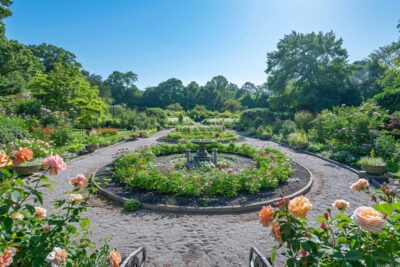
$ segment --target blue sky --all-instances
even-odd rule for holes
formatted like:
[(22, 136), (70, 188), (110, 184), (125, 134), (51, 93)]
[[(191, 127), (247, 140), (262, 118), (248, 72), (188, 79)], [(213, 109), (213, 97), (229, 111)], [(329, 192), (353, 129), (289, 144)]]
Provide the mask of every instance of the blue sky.
[(60, 46), (75, 53), (85, 69), (105, 77), (114, 70), (126, 71), (131, 70), (139, 75), (138, 86), (142, 89), (147, 86), (153, 85), (172, 77), (180, 78), (185, 84), (193, 80), (203, 84), (216, 75), (224, 75), (228, 80), (240, 85), (247, 81), (262, 84), (266, 79), (266, 53), (275, 49), (278, 41), (287, 33), (293, 30), (305, 33), (313, 31), (334, 31), (336, 35), (344, 39), (344, 47), (348, 49), (350, 61), (362, 59), (375, 49), (398, 39), (399, 33), (396, 26), (400, 16), (400, 1), (395, 0), (203, 0), (65, 0), (15, 0), (13, 7), (14, 15), (6, 20), (8, 37), (27, 44), (39, 44), (44, 42)]

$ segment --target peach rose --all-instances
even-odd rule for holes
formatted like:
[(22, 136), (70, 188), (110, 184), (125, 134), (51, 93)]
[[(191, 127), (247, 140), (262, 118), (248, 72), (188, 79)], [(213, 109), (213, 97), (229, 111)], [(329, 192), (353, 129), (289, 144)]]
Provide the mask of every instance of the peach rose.
[(0, 169), (10, 165), (13, 163), (10, 160), (8, 155), (2, 151), (0, 151)]
[(109, 260), (111, 267), (119, 267), (120, 264), (122, 260), (120, 253), (115, 250), (112, 250), (109, 255)]
[(10, 249), (6, 249), (0, 257), (0, 267), (5, 267), (10, 266), (13, 262), (13, 256), (14, 254), (12, 250)]
[(312, 205), (308, 198), (307, 198), (303, 196), (299, 196), (290, 201), (288, 207), (291, 214), (297, 217), (305, 217), (307, 213), (312, 207)]
[(74, 186), (81, 187), (79, 188), (84, 188), (86, 185), (88, 181), (86, 178), (83, 174), (78, 174), (76, 177), (72, 178), (70, 178), (70, 184)]
[(17, 220), (21, 220), (25, 217), (20, 213), (18, 212), (14, 212), (10, 217), (12, 218), (10, 219)]
[(58, 174), (59, 171), (63, 171), (66, 169), (66, 165), (64, 161), (59, 155), (54, 155), (56, 156), (49, 156), (44, 159), (43, 163), (46, 168), (49, 169), (49, 173), (52, 175), (54, 175)]
[(282, 244), (283, 243), (281, 230), (279, 221), (277, 220), (273, 220), (273, 222), (271, 224), (272, 229), (272, 233), (276, 241), (280, 244)]
[(48, 254), (46, 258), (46, 261), (50, 263), (52, 267), (59, 267), (65, 263), (67, 259), (68, 254), (66, 250), (58, 247), (54, 247), (53, 251)]
[(266, 227), (270, 226), (272, 222), (274, 213), (274, 209), (270, 205), (268, 206), (263, 206), (260, 212), (259, 213), (260, 221), (263, 226)]
[(14, 165), (17, 166), (22, 164), (27, 161), (31, 160), (33, 157), (33, 153), (30, 149), (23, 147), (25, 148), (20, 148), (19, 150), (13, 151), (13, 156), (15, 159)]
[(359, 191), (369, 186), (369, 182), (365, 179), (359, 179), (355, 184), (354, 182), (351, 186), (351, 189), (355, 191)]
[(39, 207), (35, 207), (35, 215), (38, 219), (42, 219), (46, 217), (47, 216), (46, 212), (47, 213), (46, 209)]
[(342, 211), (343, 211), (349, 208), (350, 207), (350, 203), (349, 202), (342, 199), (338, 199), (333, 202), (332, 206)]
[(377, 233), (381, 232), (384, 227), (386, 223), (386, 220), (384, 219), (384, 215), (378, 212), (374, 209), (370, 207), (362, 206), (361, 206), (354, 211), (352, 218), (355, 224), (357, 224), (362, 229), (373, 233)]
[(84, 197), (80, 194), (70, 194), (70, 196), (69, 200), (72, 202), (77, 202), (82, 200), (83, 198)]

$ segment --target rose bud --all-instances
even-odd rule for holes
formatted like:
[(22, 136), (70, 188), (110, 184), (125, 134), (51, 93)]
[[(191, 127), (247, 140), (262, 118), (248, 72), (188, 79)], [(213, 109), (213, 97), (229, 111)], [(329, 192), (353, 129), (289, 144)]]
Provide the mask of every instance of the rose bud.
[(322, 230), (323, 228), (324, 230), (328, 228), (328, 224), (324, 221), (323, 221), (320, 226)]

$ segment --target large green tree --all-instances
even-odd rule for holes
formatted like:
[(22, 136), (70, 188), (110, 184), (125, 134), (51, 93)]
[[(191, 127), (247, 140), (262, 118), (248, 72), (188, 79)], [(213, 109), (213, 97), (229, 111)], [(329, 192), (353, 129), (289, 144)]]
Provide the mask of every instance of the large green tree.
[(5, 35), (5, 29), (3, 20), (7, 17), (11, 16), (12, 14), (10, 7), (13, 3), (13, 0), (0, 0), (0, 33), (1, 37), (4, 37)]
[(32, 54), (31, 50), (24, 45), (14, 40), (9, 41), (4, 37), (0, 37), (0, 96), (9, 95), (18, 93), (24, 90), (27, 86), (31, 78), (42, 70), (42, 65), (38, 58), (37, 58)]
[(140, 98), (141, 94), (139, 90), (134, 83), (137, 81), (137, 75), (131, 71), (125, 72), (115, 71), (109, 75), (107, 79), (105, 80), (103, 85), (109, 88), (111, 95), (114, 104), (127, 104), (131, 107), (135, 106)]
[(276, 51), (271, 52), (267, 54), (267, 67), (266, 72), (268, 76), (268, 87), (272, 91), (271, 104), (274, 109), (281, 110), (296, 110), (305, 109), (313, 111), (319, 111), (340, 104), (359, 104), (361, 100), (359, 91), (354, 87), (350, 81), (350, 71), (347, 62), (347, 53), (346, 49), (342, 48), (342, 39), (338, 39), (333, 32), (323, 33), (322, 32), (305, 34), (292, 32), (279, 41)]
[(29, 47), (32, 51), (35, 56), (39, 58), (45, 67), (44, 72), (48, 72), (54, 69), (55, 64), (59, 63), (65, 65), (69, 65), (76, 68), (81, 68), (81, 64), (76, 60), (75, 54), (60, 47), (49, 44), (44, 43), (39, 45), (30, 45)]
[(82, 124), (89, 126), (95, 125), (106, 119), (108, 112), (108, 105), (100, 98), (98, 88), (90, 84), (84, 77), (79, 69), (70, 65), (64, 65), (57, 62), (49, 73), (42, 73), (34, 77), (31, 84), (31, 89), (35, 97), (39, 99), (43, 105), (54, 111), (65, 111), (71, 114), (75, 111), (78, 119)]

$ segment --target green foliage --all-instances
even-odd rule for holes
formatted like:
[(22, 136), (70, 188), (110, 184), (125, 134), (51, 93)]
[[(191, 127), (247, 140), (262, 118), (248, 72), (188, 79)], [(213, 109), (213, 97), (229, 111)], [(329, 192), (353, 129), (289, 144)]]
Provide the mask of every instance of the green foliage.
[(4, 116), (0, 114), (0, 143), (4, 143), (3, 144), (12, 142), (18, 139), (23, 139), (21, 138), (29, 137), (29, 132), (28, 132), (26, 124), (24, 120), (19, 118), (8, 116)]
[(307, 135), (303, 132), (292, 132), (294, 133), (290, 133), (287, 137), (287, 141), (292, 145), (301, 144), (308, 144), (308, 140)]
[(124, 203), (124, 207), (123, 205), (125, 211), (132, 212), (139, 210), (142, 208), (142, 205), (140, 201), (136, 198), (130, 198)]
[(311, 127), (311, 122), (313, 121), (314, 117), (310, 112), (306, 111), (298, 111), (300, 112), (296, 112), (294, 116), (294, 122), (295, 122), (298, 129), (303, 129), (301, 130), (308, 131)]
[(168, 139), (185, 141), (189, 141), (193, 139), (213, 139), (224, 142), (232, 141), (238, 139), (238, 135), (231, 131), (225, 131), (225, 128), (220, 126), (185, 126), (183, 127), (178, 127), (173, 131), (166, 136)]
[(67, 252), (65, 259), (65, 266), (75, 266), (78, 262), (79, 266), (108, 266), (107, 256), (110, 251), (109, 245), (98, 246), (90, 240), (90, 220), (83, 216), (89, 205), (87, 201), (93, 191), (90, 187), (85, 193), (78, 187), (71, 189), (71, 198), (75, 194), (85, 194), (81, 200), (74, 200), (62, 197), (56, 201), (50, 215), (38, 210), (44, 203), (45, 191), (53, 188), (52, 184), (47, 176), (32, 177), (28, 183), (13, 172), (11, 168), (7, 167), (0, 170), (0, 222), (0, 233), (0, 254), (9, 249), (14, 250), (13, 261), (13, 266), (50, 266), (46, 259), (47, 255), (53, 251), (55, 247), (59, 247)]
[(172, 103), (174, 104), (169, 104), (167, 107), (168, 110), (171, 111), (177, 111), (175, 112), (181, 111), (183, 110), (182, 106), (178, 103)]
[(237, 128), (243, 130), (249, 129), (253, 127), (254, 129), (267, 124), (271, 124), (274, 122), (276, 115), (268, 109), (260, 108), (253, 108), (255, 109), (250, 109), (244, 110), (241, 114), (239, 122), (237, 124)]
[(286, 120), (282, 122), (281, 126), (280, 131), (279, 131), (281, 135), (285, 138), (287, 138), (288, 135), (295, 132), (297, 129), (295, 122), (294, 122), (290, 120)]
[(42, 112), (42, 106), (39, 100), (35, 99), (31, 99), (23, 101), (22, 101), (16, 105), (16, 113), (20, 115), (28, 115), (37, 117), (41, 117), (40, 116)]
[(54, 111), (67, 111), (71, 113), (75, 110), (77, 118), (80, 124), (91, 127), (99, 124), (107, 118), (108, 114), (108, 106), (99, 96), (98, 87), (92, 87), (85, 79), (79, 70), (79, 69), (67, 65), (63, 65), (56, 63), (51, 71), (46, 74), (41, 74), (35, 77), (32, 81), (31, 89), (33, 90), (34, 94), (45, 106)]
[(359, 104), (361, 101), (359, 90), (353, 87), (349, 80), (350, 74), (347, 64), (347, 52), (342, 46), (342, 39), (337, 39), (333, 32), (325, 33), (314, 33), (304, 34), (293, 32), (279, 41), (277, 51), (267, 53), (267, 62), (268, 86), (272, 90), (271, 107), (277, 110), (287, 110), (304, 109), (312, 111), (319, 111), (342, 103), (351, 104)]
[(238, 100), (234, 99), (229, 99), (224, 102), (224, 110), (227, 111), (232, 112), (232, 113), (240, 111), (242, 109), (242, 105), (241, 104)]
[(186, 149), (195, 150), (196, 146), (190, 143), (187, 144), (171, 145), (162, 144), (139, 150), (129, 154), (124, 155), (117, 159), (114, 166), (114, 173), (121, 183), (125, 184), (133, 188), (138, 188), (146, 190), (152, 190), (163, 193), (169, 193), (194, 196), (204, 196), (209, 197), (215, 195), (223, 195), (227, 197), (232, 197), (236, 196), (238, 191), (243, 190), (252, 193), (258, 192), (263, 189), (275, 188), (279, 183), (287, 180), (291, 172), (290, 162), (281, 152), (271, 149), (257, 150), (252, 147), (244, 145), (240, 146), (236, 146), (232, 144), (226, 146), (216, 143), (208, 146), (208, 149), (216, 148), (221, 152), (231, 152), (243, 154), (254, 158), (257, 161), (258, 169), (231, 170), (227, 171), (213, 167), (207, 168), (207, 172), (203, 169), (195, 169), (189, 172), (179, 170), (182, 167), (178, 164), (167, 170), (159, 166), (155, 162), (156, 155), (161, 155), (173, 153), (184, 153)]
[(10, 41), (5, 39), (4, 37), (0, 37), (0, 96), (10, 95), (19, 93), (25, 90), (31, 78), (43, 68), (40, 62), (25, 45), (13, 40)]
[[(137, 105), (136, 101), (140, 98), (141, 94), (138, 88), (134, 84), (137, 80), (137, 76), (134, 72), (129, 71), (125, 73), (117, 71), (115, 71), (109, 75), (102, 86), (104, 95), (108, 96), (109, 93), (112, 98), (115, 104), (125, 104), (132, 107)], [(108, 92), (104, 92), (105, 91), (110, 91)]]
[(273, 263), (278, 252), (285, 262), (285, 266), (330, 266), (334, 267), (349, 266), (397, 266), (400, 253), (400, 238), (398, 234), (400, 230), (400, 222), (399, 217), (400, 203), (395, 194), (384, 185), (374, 192), (367, 188), (361, 189), (370, 196), (374, 195), (375, 203), (367, 207), (358, 207), (352, 216), (348, 215), (347, 209), (345, 205), (334, 210), (328, 209), (316, 219), (320, 225), (319, 227), (311, 227), (307, 225), (306, 210), (303, 217), (297, 213), (293, 207), (297, 210), (305, 210), (303, 205), (296, 205), (302, 197), (303, 202), (307, 201), (312, 205), (307, 198), (301, 196), (292, 200), (282, 198), (274, 208), (270, 206), (262, 208), (266, 211), (268, 208), (273, 210), (272, 214), (261, 211), (261, 218), (263, 225), (267, 227), (272, 225), (272, 234), (278, 243), (273, 249), (272, 253)]

